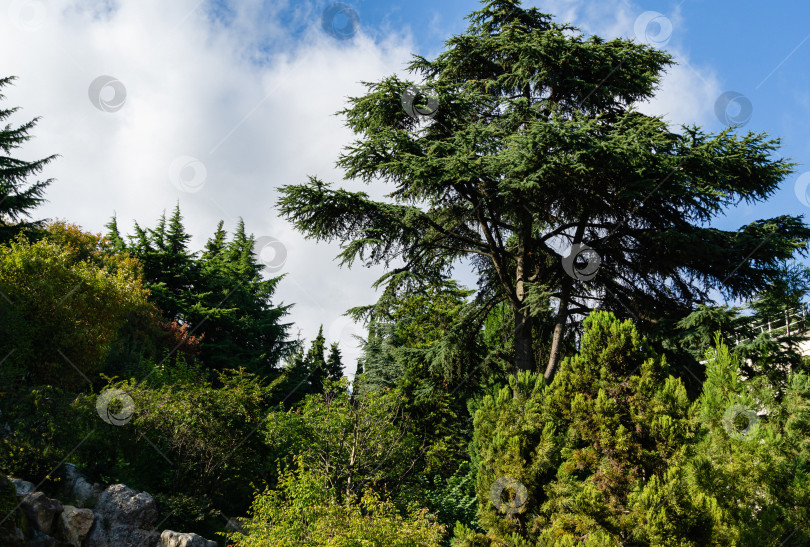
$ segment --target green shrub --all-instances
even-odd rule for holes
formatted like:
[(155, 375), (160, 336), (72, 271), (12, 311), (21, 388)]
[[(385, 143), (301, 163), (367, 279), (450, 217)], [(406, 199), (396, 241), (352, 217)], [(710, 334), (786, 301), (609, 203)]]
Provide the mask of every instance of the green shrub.
[(445, 529), (426, 510), (413, 508), (406, 517), (401, 516), (391, 500), (383, 499), (368, 488), (359, 496), (349, 496), (339, 503), (335, 490), (327, 486), (327, 478), (321, 473), (300, 464), (296, 469), (287, 471), (281, 478), (278, 490), (267, 490), (256, 498), (251, 509), (251, 518), (244, 525), (244, 531), (227, 534), (228, 539), (238, 547), (256, 547), (270, 545), (282, 547), (296, 547), (303, 545), (330, 547), (346, 547), (364, 545), (389, 545), (393, 547), (438, 547)]

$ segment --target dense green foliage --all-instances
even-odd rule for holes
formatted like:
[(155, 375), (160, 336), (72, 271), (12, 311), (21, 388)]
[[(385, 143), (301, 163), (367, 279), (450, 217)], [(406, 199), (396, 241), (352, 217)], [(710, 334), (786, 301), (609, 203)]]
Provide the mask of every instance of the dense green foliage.
[[(580, 353), (564, 362), (554, 383), (547, 388), (538, 374), (523, 373), (495, 395), (486, 397), (476, 414), (474, 449), (479, 456), (478, 475), (479, 520), (488, 532), (480, 535), (459, 527), (454, 545), (696, 545), (778, 545), (791, 534), (789, 546), (806, 544), (810, 528), (804, 508), (807, 479), (807, 434), (808, 376), (802, 373), (792, 377), (785, 401), (778, 403), (771, 388), (761, 382), (747, 383), (739, 379), (739, 364), (724, 344), (707, 352), (707, 378), (698, 401), (690, 401), (680, 380), (668, 374), (666, 360), (651, 353), (650, 348), (628, 321), (620, 322), (608, 312), (597, 312), (587, 318)], [(506, 498), (498, 509), (491, 488), (503, 477), (513, 478), (525, 488), (522, 499), (508, 483), (499, 493)], [(512, 496), (513, 510), (503, 510)]]
[(444, 530), (423, 510), (413, 510), (404, 518), (391, 502), (383, 499), (371, 489), (366, 489), (361, 496), (353, 496), (338, 502), (333, 490), (320, 474), (300, 465), (296, 470), (285, 473), (281, 478), (279, 490), (268, 491), (257, 497), (251, 509), (251, 519), (244, 524), (245, 531), (229, 534), (237, 547), (256, 547), (270, 545), (285, 547), (308, 545), (324, 547), (346, 547), (364, 545), (407, 547), (438, 547)]
[(208, 368), (220, 370), (242, 366), (251, 371), (267, 375), (273, 372), (292, 348), (287, 339), (288, 324), (282, 324), (281, 320), (288, 312), (289, 306), (273, 304), (271, 300), (281, 276), (265, 280), (261, 277), (262, 267), (254, 253), (254, 237), (245, 232), (244, 222), (240, 221), (230, 242), (221, 221), (199, 257), (187, 248), (191, 236), (184, 231), (179, 204), (168, 221), (162, 215), (154, 229), (142, 229), (136, 222), (134, 235), (125, 244), (114, 217), (108, 225), (111, 240), (120, 251), (130, 253), (143, 264), (145, 286), (150, 290), (150, 298), (163, 313), (166, 323), (176, 322), (205, 337), (200, 346), (200, 358)]
[(74, 387), (87, 381), (87, 376), (100, 370), (120, 328), (131, 318), (149, 313), (151, 309), (136, 263), (124, 255), (111, 255), (100, 237), (83, 233), (75, 227), (58, 223), (50, 226), (42, 239), (32, 244), (21, 235), (0, 249), (0, 310), (4, 319), (0, 323), (0, 353), (6, 358), (2, 376), (7, 385), (16, 383), (45, 384)]
[(345, 385), (328, 383), (323, 395), (309, 395), (301, 408), (275, 414), (268, 421), (264, 434), (268, 445), (276, 448), (279, 453), (295, 454), (321, 473), (329, 487), (342, 499), (358, 495), (372, 484), (389, 491), (396, 489), (401, 497), (412, 474), (424, 445), (414, 431), (408, 417), (403, 415), (403, 395), (397, 390), (371, 391), (360, 397), (347, 393)]

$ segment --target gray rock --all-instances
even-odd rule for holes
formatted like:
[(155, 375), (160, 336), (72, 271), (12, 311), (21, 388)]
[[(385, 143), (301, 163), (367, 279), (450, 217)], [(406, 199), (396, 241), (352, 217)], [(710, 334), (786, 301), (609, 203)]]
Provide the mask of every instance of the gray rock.
[(93, 512), (112, 523), (143, 529), (152, 529), (156, 523), (158, 518), (157, 504), (150, 494), (143, 492), (138, 493), (121, 484), (116, 484), (108, 487), (100, 496)]
[(157, 547), (161, 536), (158, 532), (139, 529), (134, 527), (115, 523), (108, 523), (96, 518), (87, 537), (86, 537), (81, 547)]
[(90, 484), (84, 476), (75, 465), (67, 463), (63, 464), (65, 484), (63, 485), (65, 495), (74, 500), (78, 506), (82, 507), (86, 506), (89, 501), (97, 499), (104, 489), (98, 484)]
[(57, 520), (57, 530), (60, 537), (73, 547), (81, 547), (83, 541), (88, 534), (92, 526), (94, 519), (93, 512), (89, 509), (81, 509), (66, 504)]
[(93, 511), (94, 519), (92, 526), (84, 542), (82, 547), (156, 547), (160, 538), (160, 533), (151, 530), (157, 521), (158, 515), (157, 505), (152, 496), (145, 492), (135, 492), (122, 484), (110, 485), (100, 496)]
[(21, 503), (21, 508), (34, 527), (45, 534), (50, 534), (55, 517), (60, 514), (63, 510), (62, 504), (57, 500), (51, 499), (41, 492), (33, 492), (24, 496)]
[(161, 533), (159, 547), (217, 547), (217, 543), (206, 539), (194, 533), (181, 533), (168, 530), (166, 530)]
[(34, 492), (36, 486), (32, 483), (21, 479), (10, 477), (10, 481), (12, 482), (16, 489), (18, 495), (28, 494)]

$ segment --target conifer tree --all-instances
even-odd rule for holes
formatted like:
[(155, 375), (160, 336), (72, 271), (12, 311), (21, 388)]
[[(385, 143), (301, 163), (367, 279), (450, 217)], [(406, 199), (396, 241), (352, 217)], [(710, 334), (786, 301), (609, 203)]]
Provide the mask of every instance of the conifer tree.
[[(523, 8), (518, 0), (486, 0), (482, 9), (471, 14), (469, 29), (445, 42), (448, 48), (432, 61), (416, 55), (409, 68), (428, 89), (418, 92), (417, 83), (391, 76), (367, 85), (366, 95), (352, 98), (342, 114), (358, 137), (337, 160), (346, 177), (367, 182), (383, 180), (390, 186), (389, 200), (374, 201), (365, 193), (336, 189), (312, 176), (308, 183), (281, 187), (280, 212), (308, 237), (342, 242), (341, 264), (384, 264), (389, 270), (376, 282), (390, 294), (417, 293), (450, 274), (460, 260), (469, 259), (481, 279), (478, 296), (470, 305), (482, 313), (505, 301), (513, 310), (513, 370), (537, 370), (535, 311), (530, 303), (546, 293), (554, 310), (554, 327), (543, 376), (550, 383), (558, 367), (567, 333), (576, 319), (599, 307), (623, 317), (637, 317), (642, 328), (650, 329), (668, 317), (682, 317), (717, 288), (727, 297), (749, 297), (777, 276), (779, 262), (806, 251), (810, 230), (801, 217), (785, 215), (750, 223), (737, 230), (720, 230), (709, 225), (730, 204), (763, 202), (775, 193), (794, 165), (778, 155), (779, 141), (760, 133), (737, 135), (730, 129), (713, 135), (691, 125), (674, 131), (663, 118), (641, 114), (633, 105), (652, 98), (663, 73), (674, 61), (668, 53), (630, 40), (589, 37), (533, 8)], [(574, 258), (589, 258), (583, 271)]]
[[(270, 375), (295, 344), (287, 340), (289, 325), (281, 322), (288, 313), (289, 305), (273, 305), (272, 298), (281, 276), (265, 280), (261, 276), (262, 267), (254, 253), (254, 238), (246, 232), (244, 223), (241, 219), (230, 241), (221, 220), (199, 257), (187, 247), (191, 237), (184, 229), (179, 203), (168, 220), (162, 214), (154, 228), (144, 229), (135, 223), (135, 233), (126, 249), (140, 259), (153, 302), (161, 309), (167, 321), (178, 321), (203, 339), (198, 355), (207, 368), (216, 370), (243, 367), (252, 372), (264, 375)], [(107, 226), (110, 240), (121, 239), (114, 217)]]
[(324, 389), (324, 384), (328, 377), (327, 366), (325, 356), (325, 338), (323, 334), (323, 326), (321, 325), (317, 335), (313, 341), (306, 355), (305, 360), (309, 375), (310, 393), (323, 393)]
[(114, 252), (125, 252), (127, 249), (127, 245), (120, 233), (117, 222), (117, 218), (114, 214), (110, 221), (104, 226), (107, 230), (107, 236), (112, 246)]
[(341, 354), (338, 343), (331, 343), (330, 350), (326, 363), (326, 375), (329, 380), (336, 381), (341, 379), (344, 375)]
[(191, 236), (185, 232), (178, 203), (167, 224), (165, 212), (161, 215), (154, 229), (143, 230), (135, 223), (136, 234), (130, 246), (131, 251), (143, 264), (145, 280), (152, 293), (151, 298), (162, 311), (169, 322), (176, 321), (182, 324), (188, 322), (187, 312), (194, 303), (192, 290), (198, 280), (198, 272), (194, 254), (189, 251), (188, 246)]
[[(45, 190), (51, 183), (53, 179), (48, 179), (41, 181), (29, 182), (30, 178), (36, 176), (57, 156), (53, 155), (34, 161), (25, 161), (11, 157), (12, 152), (30, 139), (29, 133), (40, 119), (36, 118), (14, 128), (7, 122), (5, 126), (0, 125), (0, 243), (12, 239), (14, 235), (22, 229), (30, 229), (42, 225), (41, 221), (25, 221), (32, 210), (44, 201), (43, 195)], [(16, 108), (0, 109), (0, 124), (6, 121), (20, 109)], [(14, 77), (0, 78), (0, 89), (13, 83)], [(0, 100), (5, 99), (4, 95), (0, 92)]]
[[(475, 416), (474, 448), (478, 465), (477, 490), (479, 505), (478, 519), (493, 544), (573, 544), (586, 533), (593, 545), (697, 545), (728, 544), (728, 530), (711, 492), (700, 492), (693, 475), (685, 470), (694, 451), (697, 425), (690, 415), (691, 405), (682, 382), (670, 376), (665, 359), (658, 357), (629, 321), (620, 322), (609, 312), (594, 312), (587, 319), (579, 353), (563, 361), (555, 383), (545, 387), (541, 374), (521, 373), (494, 396), (486, 395)], [(481, 545), (472, 531), (459, 529), (460, 545)]]

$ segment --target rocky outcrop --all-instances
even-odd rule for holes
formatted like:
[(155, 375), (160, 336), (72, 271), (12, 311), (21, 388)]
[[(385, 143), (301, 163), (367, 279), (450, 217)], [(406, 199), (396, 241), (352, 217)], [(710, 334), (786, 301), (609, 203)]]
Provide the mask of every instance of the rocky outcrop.
[(122, 484), (116, 484), (103, 489), (97, 484), (91, 485), (75, 466), (66, 465), (64, 485), (60, 495), (63, 499), (94, 506), (91, 508), (64, 504), (36, 490), (32, 483), (18, 479), (8, 479), (0, 474), (0, 519), (9, 514), (0, 525), (0, 547), (216, 547), (216, 543), (195, 534), (165, 530), (162, 535), (156, 528), (159, 515), (157, 504), (150, 494), (133, 490)]
[(182, 533), (166, 530), (161, 534), (159, 547), (217, 547), (217, 543), (206, 539), (196, 534), (190, 533)]
[(53, 537), (47, 535), (39, 531), (35, 530), (32, 533), (31, 538), (26, 541), (25, 547), (67, 547), (67, 544)]
[(21, 508), (28, 519), (35, 529), (46, 535), (50, 535), (52, 530), (55, 517), (63, 511), (63, 506), (59, 501), (49, 498), (42, 492), (34, 492), (23, 495), (21, 503)]
[(151, 528), (157, 523), (158, 513), (157, 504), (151, 495), (145, 492), (136, 492), (122, 484), (116, 484), (110, 486), (103, 492), (94, 508), (94, 512), (102, 517), (115, 521), (121, 524), (143, 529)]
[(87, 537), (83, 543), (83, 547), (157, 547), (160, 536), (159, 532), (139, 529), (114, 523), (108, 525), (96, 520)]
[(16, 478), (10, 477), (9, 479), (15, 487), (18, 495), (31, 493), (35, 491), (35, 487), (33, 483)]
[(57, 521), (57, 535), (62, 538), (72, 547), (82, 547), (82, 542), (87, 536), (91, 528), (94, 521), (94, 514), (90, 509), (82, 508), (77, 508), (70, 505), (65, 505)]
[(122, 484), (110, 485), (101, 495), (93, 511), (95, 516), (93, 525), (85, 541), (85, 547), (128, 547), (132, 546), (155, 547), (161, 535), (153, 530), (158, 518), (157, 503), (147, 492), (135, 492)]
[(95, 503), (103, 491), (103, 487), (96, 483), (92, 484), (84, 477), (75, 465), (67, 463), (63, 465), (64, 484), (63, 495), (70, 500), (78, 507), (86, 507), (91, 504)]

